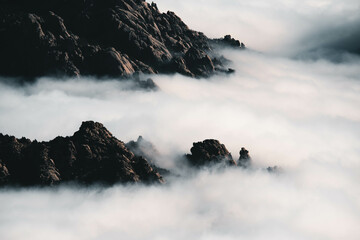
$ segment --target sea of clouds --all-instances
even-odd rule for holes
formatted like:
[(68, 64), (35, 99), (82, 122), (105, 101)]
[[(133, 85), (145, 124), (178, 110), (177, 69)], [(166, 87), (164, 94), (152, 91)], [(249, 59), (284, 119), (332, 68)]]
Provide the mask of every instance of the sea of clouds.
[[(62, 187), (54, 189), (0, 189), (0, 239), (90, 239), (277, 239), (356, 240), (360, 238), (360, 91), (360, 57), (343, 51), (351, 48), (332, 49), (335, 43), (345, 42), (358, 33), (352, 27), (360, 18), (355, 12), (360, 9), (357, 1), (238, 1), (234, 0), (220, 1), (168, 1), (158, 0), (160, 11), (173, 10), (192, 28), (202, 31), (211, 37), (218, 37), (230, 32), (251, 48), (246, 51), (222, 50), (222, 54), (231, 60), (236, 73), (231, 75), (218, 75), (208, 79), (197, 80), (178, 75), (151, 76), (161, 91), (130, 90), (130, 84), (111, 79), (101, 81), (87, 78), (63, 79), (42, 78), (33, 84), (19, 86), (10, 84), (3, 78), (0, 84), (0, 133), (40, 140), (49, 140), (59, 135), (65, 136), (72, 135), (85, 120), (99, 121), (119, 139), (127, 142), (141, 135), (156, 146), (161, 155), (156, 164), (176, 171), (181, 164), (178, 156), (189, 152), (193, 142), (211, 138), (221, 140), (236, 159), (241, 147), (247, 147), (253, 159), (253, 170), (230, 169), (223, 171), (202, 170), (197, 174), (169, 180), (165, 186), (115, 186), (107, 189), (95, 188), (80, 189), (75, 186)], [(277, 175), (267, 173), (263, 168), (274, 165), (282, 166), (283, 172)], [(349, 33), (343, 39), (337, 29)], [(306, 45), (298, 44), (306, 39)]]
[(180, 1), (172, 0), (157, 0), (158, 7), (162, 11), (170, 10), (175, 12), (192, 28), (203, 32), (210, 37), (217, 38), (230, 34), (244, 42), (250, 48), (278, 55), (295, 57), (310, 52), (323, 53), (328, 48), (334, 48), (359, 51), (360, 21), (360, 2), (356, 0), (345, 0), (341, 1), (331, 0), (251, 0), (199, 0), (195, 1), (189, 0)]

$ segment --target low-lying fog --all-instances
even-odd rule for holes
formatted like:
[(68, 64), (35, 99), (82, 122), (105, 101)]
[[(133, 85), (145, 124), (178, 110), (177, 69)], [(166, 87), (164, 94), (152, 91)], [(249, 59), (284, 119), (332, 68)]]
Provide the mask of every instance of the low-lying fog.
[[(254, 1), (241, 7), (238, 1), (188, 1), (161, 1), (157, 3), (161, 10), (172, 9), (190, 25), (212, 36), (214, 32), (204, 19), (189, 19), (188, 5), (199, 9), (200, 3), (207, 6), (204, 11), (213, 11), (214, 16), (225, 15), (213, 10), (220, 6), (229, 10), (229, 6), (235, 6), (228, 15), (231, 26), (227, 32), (241, 32), (256, 23), (258, 31), (264, 30), (265, 35), (259, 34), (250, 51), (224, 50), (223, 54), (232, 61), (231, 67), (237, 70), (235, 74), (214, 76), (210, 79), (198, 80), (176, 75), (151, 76), (162, 90), (155, 92), (131, 91), (128, 84), (113, 80), (100, 81), (86, 78), (61, 80), (42, 78), (33, 84), (20, 87), (0, 82), (0, 133), (40, 140), (49, 140), (59, 135), (72, 135), (84, 120), (100, 121), (118, 138), (126, 142), (135, 139), (140, 135), (153, 142), (163, 156), (158, 161), (158, 165), (172, 169), (178, 168), (177, 155), (189, 152), (193, 142), (213, 137), (224, 143), (235, 158), (243, 145), (250, 151), (255, 167), (253, 171), (230, 169), (220, 172), (201, 171), (197, 176), (185, 176), (164, 186), (115, 186), (109, 189), (65, 187), (54, 189), (28, 189), (24, 190), (2, 189), (0, 193), (0, 239), (89, 239), (276, 239), (357, 240), (360, 236), (360, 57), (344, 53), (339, 63), (324, 58), (293, 58), (267, 51), (260, 53), (252, 50), (267, 50), (267, 46), (261, 44), (268, 29), (262, 14), (250, 9), (265, 9), (263, 1)], [(290, 4), (285, 1), (275, 1), (264, 17), (270, 17), (280, 9), (309, 12), (310, 19), (319, 19), (305, 0), (304, 6)], [(330, 7), (327, 3), (333, 1), (321, 1), (316, 8), (329, 18), (333, 9), (346, 16), (356, 1), (345, 1)], [(238, 9), (240, 16), (248, 10), (254, 20), (232, 24), (238, 17), (231, 14)], [(277, 175), (270, 174), (260, 169), (273, 165), (281, 166), (284, 173)], [(284, 33), (284, 39), (301, 38), (292, 35), (295, 29)], [(273, 18), (286, 26), (286, 16)], [(359, 16), (353, 15), (347, 17), (356, 20)], [(256, 38), (256, 31), (248, 39)], [(287, 50), (301, 52), (301, 48)], [(299, 28), (306, 27), (299, 22)], [(275, 33), (282, 40), (281, 34)]]
[(171, 10), (178, 14), (191, 28), (202, 31), (210, 37), (217, 38), (226, 34), (231, 34), (245, 43), (247, 47), (283, 56), (298, 56), (310, 51), (322, 52), (329, 48), (333, 48), (360, 51), (359, 43), (360, 33), (360, 2), (356, 0), (256, 0), (181, 0), (155, 0), (161, 11)]

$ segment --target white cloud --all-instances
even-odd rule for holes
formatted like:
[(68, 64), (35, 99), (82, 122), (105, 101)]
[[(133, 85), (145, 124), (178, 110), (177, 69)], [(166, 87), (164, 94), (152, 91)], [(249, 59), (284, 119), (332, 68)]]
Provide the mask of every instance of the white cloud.
[[(274, 53), (279, 55), (294, 56), (302, 52), (335, 45), (335, 46), (353, 50), (359, 47), (358, 41), (359, 37), (359, 32), (358, 27), (360, 23), (360, 3), (356, 0), (337, 1), (333, 0), (323, 1), (277, 0), (268, 1), (264, 0), (238, 1), (240, 0), (199, 0), (195, 1), (187, 0), (180, 1), (170, 0), (158, 0), (157, 3), (161, 11), (165, 11), (170, 10), (175, 12), (188, 24), (190, 28), (202, 31), (209, 36), (217, 38), (227, 34), (231, 34), (242, 41), (249, 47), (256, 50)], [(344, 44), (351, 45), (353, 46), (344, 46)]]
[(125, 91), (123, 83), (113, 80), (101, 82), (85, 78), (60, 81), (42, 78), (36, 84), (18, 88), (0, 84), (0, 132), (48, 141), (58, 135), (71, 135), (79, 126), (81, 121), (90, 119), (102, 122), (118, 138), (125, 141), (136, 139), (139, 134), (154, 142), (164, 156), (158, 164), (175, 169), (178, 155), (188, 152), (193, 142), (209, 138), (216, 138), (226, 145), (236, 159), (241, 146), (247, 147), (257, 166), (280, 165), (285, 169), (285, 173), (277, 177), (262, 171), (246, 172), (236, 169), (218, 173), (203, 172), (196, 176), (170, 181), (170, 185), (165, 187), (119, 186), (104, 190), (63, 188), (51, 191), (44, 189), (16, 190), (0, 191), (0, 201), (7, 206), (0, 209), (0, 239), (22, 239), (24, 235), (43, 240), (51, 235), (53, 239), (145, 239), (270, 239), (357, 239), (359, 235), (360, 212), (359, 157), (360, 87), (358, 61), (335, 64), (324, 60), (312, 61), (289, 60), (251, 52), (235, 51), (223, 53), (232, 59), (236, 74), (227, 76), (216, 76), (208, 80), (195, 80), (178, 75), (153, 77), (162, 90), (157, 92)]
[[(294, 43), (313, 30), (329, 29), (325, 23), (328, 18), (332, 24), (347, 12), (346, 22), (357, 21), (358, 17), (352, 14), (356, 3), (352, 1), (335, 2), (329, 1), (306, 2), (280, 1), (192, 1), (191, 5), (186, 1), (158, 1), (161, 10), (172, 9), (193, 28), (202, 30), (211, 36), (233, 33), (257, 50), (266, 50), (264, 54), (248, 51), (224, 51), (224, 55), (232, 60), (237, 73), (227, 76), (219, 75), (206, 80), (196, 80), (177, 75), (151, 76), (162, 90), (157, 92), (126, 91), (128, 84), (113, 80), (99, 80), (84, 78), (61, 81), (44, 77), (31, 86), (15, 87), (0, 82), (0, 132), (18, 137), (26, 136), (32, 139), (49, 140), (59, 135), (72, 135), (84, 120), (100, 121), (118, 138), (124, 141), (135, 139), (140, 135), (154, 143), (163, 155), (158, 164), (174, 169), (178, 161), (177, 156), (189, 152), (192, 142), (214, 137), (224, 143), (236, 159), (241, 146), (248, 148), (256, 166), (281, 165), (285, 171), (280, 175), (271, 175), (261, 170), (247, 171), (232, 169), (221, 172), (202, 172), (197, 175), (174, 180), (165, 186), (116, 186), (109, 189), (65, 187), (54, 189), (0, 190), (0, 239), (22, 239), (29, 236), (33, 239), (112, 239), (324, 239), (344, 239), (355, 240), (359, 239), (360, 211), (360, 147), (360, 80), (359, 57), (344, 54), (346, 61), (335, 63), (323, 59), (313, 60), (291, 59), (272, 55), (269, 47), (281, 39), (284, 52), (302, 52)], [(312, 28), (310, 22), (320, 19), (320, 23)], [(323, 11), (323, 21), (318, 17), (318, 10)], [(299, 28), (287, 28), (298, 22)], [(200, 17), (193, 17), (196, 10)]]

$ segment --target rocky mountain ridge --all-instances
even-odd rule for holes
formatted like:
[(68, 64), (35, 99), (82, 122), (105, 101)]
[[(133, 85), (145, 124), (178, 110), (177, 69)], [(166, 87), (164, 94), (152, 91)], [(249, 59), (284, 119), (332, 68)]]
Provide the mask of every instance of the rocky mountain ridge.
[(224, 61), (216, 55), (212, 48), (211, 44), (221, 44), (242, 49), (246, 46), (228, 35), (221, 39), (210, 40), (203, 33), (191, 30), (174, 12), (161, 13), (154, 2), (150, 4), (143, 0), (7, 0), (0, 0), (0, 75), (30, 78), (48, 75), (63, 76), (93, 75), (97, 76), (128, 77), (138, 73), (178, 73), (193, 77), (207, 77), (218, 72), (234, 72), (224, 66)]
[(163, 183), (164, 181), (162, 177), (149, 163), (144, 157), (136, 155), (127, 148), (123, 142), (115, 138), (102, 124), (91, 121), (83, 122), (79, 130), (70, 137), (58, 137), (48, 142), (43, 142), (31, 141), (25, 138), (18, 139), (14, 137), (0, 134), (0, 183), (5, 184), (12, 184), (25, 186), (32, 185), (53, 185), (62, 182), (74, 181), (86, 184), (96, 183), (113, 184), (119, 182), (126, 183), (128, 182)]
[[(23, 186), (49, 186), (69, 182), (74, 182), (87, 185), (97, 183), (111, 185), (117, 183), (165, 183), (165, 178), (173, 173), (168, 170), (160, 167), (156, 164), (160, 154), (152, 143), (140, 137), (135, 141), (131, 141), (126, 144), (113, 136), (101, 123), (86, 120), (72, 137), (59, 137), (47, 142), (32, 141), (23, 137), (19, 139), (12, 136), (0, 134), (0, 186), (12, 185)], [(183, 165), (194, 169), (207, 168), (215, 166), (223, 168), (230, 167), (240, 167), (246, 169), (251, 169), (251, 158), (247, 149), (241, 147), (239, 160), (235, 161), (225, 145), (214, 139), (207, 139), (201, 142), (194, 142), (189, 154), (185, 154), (183, 158)], [(282, 169), (275, 166), (267, 168), (268, 172), (278, 172)]]

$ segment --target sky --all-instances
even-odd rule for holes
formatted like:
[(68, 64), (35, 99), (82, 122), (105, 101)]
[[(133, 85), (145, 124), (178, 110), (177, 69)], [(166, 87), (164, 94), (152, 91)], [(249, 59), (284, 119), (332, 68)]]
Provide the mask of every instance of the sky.
[[(37, 239), (122, 239), (321, 239), (360, 239), (360, 209), (360, 57), (348, 52), (356, 48), (359, 22), (359, 1), (237, 1), (233, 0), (219, 1), (185, 1), (160, 0), (156, 3), (161, 11), (173, 10), (192, 28), (203, 32), (210, 37), (220, 37), (229, 33), (244, 42), (249, 49), (245, 51), (221, 50), (222, 54), (231, 60), (230, 66), (237, 71), (231, 75), (216, 75), (209, 79), (193, 79), (179, 75), (166, 75), (150, 76), (161, 89), (155, 93), (129, 89), (129, 83), (120, 82), (115, 79), (100, 80), (91, 78), (61, 79), (41, 78), (36, 83), (19, 87), (0, 81), (0, 133), (40, 140), (50, 140), (59, 135), (70, 136), (80, 127), (82, 121), (89, 120), (99, 121), (116, 137), (125, 142), (136, 139), (140, 135), (153, 143), (161, 154), (156, 164), (184, 174), (181, 178), (169, 179), (165, 186), (119, 185), (104, 189), (96, 187), (86, 189), (70, 186), (53, 189), (0, 189), (0, 239), (23, 239), (25, 235)], [(201, 141), (213, 137), (225, 145), (236, 160), (239, 156), (239, 151), (243, 146), (249, 150), (254, 164), (252, 169), (202, 170), (195, 174), (180, 172), (184, 160), (178, 157), (190, 151), (193, 142)], [(269, 174), (263, 169), (275, 165), (282, 167), (281, 174)]]

